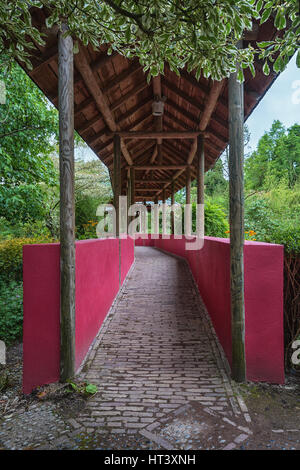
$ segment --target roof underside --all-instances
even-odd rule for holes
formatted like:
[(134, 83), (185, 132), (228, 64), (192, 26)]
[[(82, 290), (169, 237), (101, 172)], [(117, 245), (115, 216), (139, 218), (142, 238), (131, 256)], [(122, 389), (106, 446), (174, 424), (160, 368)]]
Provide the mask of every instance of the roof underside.
[[(228, 144), (228, 93), (227, 80), (216, 83), (201, 77), (198, 82), (193, 74), (183, 69), (179, 77), (165, 64), (164, 75), (154, 79), (148, 84), (146, 76), (138, 60), (130, 60), (118, 54), (106, 55), (107, 44), (96, 52), (90, 47), (80, 47), (80, 52), (74, 56), (75, 67), (74, 76), (74, 107), (75, 129), (112, 173), (113, 169), (113, 138), (110, 132), (121, 131), (178, 131), (197, 130), (206, 131), (210, 134), (205, 140), (205, 167), (206, 171), (213, 166)], [(188, 163), (192, 165), (192, 176), (196, 176), (196, 171), (193, 167), (193, 141), (188, 139), (144, 140), (131, 139), (122, 141), (122, 185), (124, 190), (126, 186), (127, 170), (128, 164), (141, 165), (153, 165), (153, 169), (136, 170), (136, 199), (150, 200), (162, 196), (162, 189), (166, 188), (166, 198), (171, 194), (171, 180), (175, 178), (175, 191), (185, 186), (186, 180), (183, 169), (155, 169), (155, 165), (184, 165)], [(57, 33), (53, 31), (48, 34), (46, 46), (35, 52), (32, 60), (33, 70), (27, 72), (54, 105), (58, 106), (58, 68)], [(255, 79), (247, 69), (245, 76), (244, 91), (245, 119), (247, 118), (275, 79), (277, 74), (265, 76), (262, 71), (262, 64), (258, 60), (255, 65), (256, 73)], [(271, 21), (258, 27), (255, 34), (247, 39), (245, 43), (272, 39), (276, 33)], [(163, 118), (152, 116), (152, 104), (155, 96), (166, 96)], [(42, 29), (45, 23), (44, 13), (40, 9), (32, 10), (33, 24)]]

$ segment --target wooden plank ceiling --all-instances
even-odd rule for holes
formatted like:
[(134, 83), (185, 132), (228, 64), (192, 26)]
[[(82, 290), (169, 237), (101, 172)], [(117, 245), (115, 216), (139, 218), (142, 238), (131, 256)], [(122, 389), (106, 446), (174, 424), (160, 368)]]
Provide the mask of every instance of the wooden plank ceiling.
[[(80, 46), (79, 53), (74, 56), (75, 70), (74, 74), (75, 128), (82, 138), (113, 174), (113, 138), (111, 133), (117, 131), (176, 131), (199, 130), (208, 132), (210, 136), (205, 139), (205, 170), (211, 169), (228, 144), (228, 99), (227, 80), (216, 82), (202, 78), (198, 82), (193, 73), (189, 73), (185, 70), (178, 76), (165, 64), (164, 75), (155, 78), (148, 84), (138, 59), (130, 60), (116, 53), (109, 56), (106, 53), (108, 47), (105, 45), (96, 52), (90, 47)], [(151, 200), (162, 197), (162, 189), (166, 189), (166, 197), (170, 197), (171, 183), (175, 179), (175, 191), (185, 186), (186, 180), (183, 165), (191, 165), (192, 177), (196, 177), (196, 171), (193, 167), (196, 140), (182, 139), (156, 139), (150, 140), (130, 139), (122, 140), (122, 187), (125, 192), (128, 165), (148, 166), (153, 164), (153, 169), (136, 169), (136, 200)], [(33, 71), (25, 70), (53, 104), (57, 106), (57, 94), (58, 75), (57, 32), (53, 30), (47, 35), (46, 46), (35, 52), (32, 59)], [(245, 80), (245, 119), (247, 118), (276, 78), (276, 73), (266, 77), (262, 71), (262, 63), (257, 60), (255, 79), (247, 70)], [(272, 39), (276, 33), (271, 21), (267, 22), (246, 39), (245, 43)], [(152, 116), (152, 104), (156, 96), (166, 98), (163, 117)], [(37, 9), (32, 11), (33, 24), (41, 29), (45, 23), (44, 11)]]

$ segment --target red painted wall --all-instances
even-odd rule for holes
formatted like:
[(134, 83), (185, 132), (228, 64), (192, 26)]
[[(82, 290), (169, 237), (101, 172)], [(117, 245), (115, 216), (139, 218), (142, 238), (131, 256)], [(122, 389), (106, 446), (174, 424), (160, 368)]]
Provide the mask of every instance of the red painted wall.
[[(60, 248), (59, 244), (45, 244), (41, 245), (25, 245), (23, 249), (24, 310), (23, 343), (23, 393), (29, 393), (38, 386), (59, 380), (60, 340), (60, 279), (59, 262)], [(122, 283), (134, 259), (134, 242), (129, 238), (120, 241), (121, 247), (121, 261), (119, 265), (119, 239), (110, 239), (88, 240), (76, 242), (76, 327), (75, 336), (76, 354), (76, 368), (80, 366), (106, 315), (119, 289), (119, 266)]]
[[(283, 246), (263, 243), (246, 241), (244, 250), (245, 302), (245, 340), (247, 375), (248, 380), (255, 381), (264, 381), (272, 383), (284, 383), (284, 365), (283, 310)], [(185, 239), (177, 240), (173, 238), (155, 240), (155, 246), (187, 259), (201, 295), (212, 320), (217, 335), (230, 365), (232, 361), (231, 336), (230, 287), (230, 250), (229, 239), (222, 239), (206, 237), (203, 248), (198, 251), (185, 251)]]

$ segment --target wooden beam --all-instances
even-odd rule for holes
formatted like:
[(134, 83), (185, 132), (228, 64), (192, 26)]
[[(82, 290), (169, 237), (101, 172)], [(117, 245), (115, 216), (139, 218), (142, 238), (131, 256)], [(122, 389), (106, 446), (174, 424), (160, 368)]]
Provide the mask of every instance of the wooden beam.
[(221, 80), (223, 81), (216, 81), (212, 84), (208, 97), (205, 107), (205, 109), (200, 119), (200, 124), (199, 122), (198, 128), (203, 131), (206, 129), (213, 113), (217, 104), (218, 100), (224, 86), (225, 82), (225, 80)]
[(58, 52), (59, 56), (58, 65), (59, 128), (60, 195), (60, 344), (60, 379), (63, 383), (75, 375), (75, 214), (74, 191), (74, 101), (73, 78), (73, 41), (71, 36), (63, 37), (68, 27), (63, 23), (58, 39)]
[[(244, 122), (244, 110), (243, 85), (237, 81), (237, 72), (230, 75), (228, 84), (229, 100), (229, 140), (230, 144), (229, 157), (229, 175), (230, 197), (230, 248), (231, 298), (231, 314), (232, 336), (232, 378), (238, 382), (244, 382), (246, 378), (245, 351), (245, 316), (244, 293), (244, 264), (243, 260), (244, 238), (244, 191), (243, 176), (244, 142), (243, 128)], [(241, 47), (241, 41), (238, 46)]]
[[(180, 132), (176, 131), (172, 132), (159, 132), (151, 131), (147, 132), (143, 131), (130, 132), (124, 131), (119, 131), (118, 134), (121, 138), (126, 139), (156, 139), (160, 138), (165, 139), (195, 139), (202, 132), (198, 131), (190, 131)], [(107, 135), (111, 135), (114, 133), (110, 133)]]
[(149, 180), (145, 179), (137, 179), (136, 177), (136, 183), (141, 184), (162, 184), (167, 183), (170, 181), (168, 180), (162, 180), (156, 179), (158, 180), (153, 179)]
[(140, 188), (136, 187), (135, 190), (137, 192), (155, 192), (159, 191), (159, 188)]
[[(100, 88), (97, 80), (88, 62), (83, 48), (80, 46), (79, 53), (75, 55), (75, 62), (77, 70), (79, 71), (85, 83), (88, 90), (91, 95), (95, 100), (97, 106), (110, 130), (114, 132), (118, 130), (113, 114), (111, 111), (106, 97)], [(122, 142), (121, 147), (123, 155), (129, 165), (133, 164), (132, 163), (132, 159), (128, 151), (124, 142)]]
[(185, 170), (187, 166), (188, 165), (133, 165), (136, 170), (151, 170), (155, 171), (160, 170), (173, 170), (180, 169)]

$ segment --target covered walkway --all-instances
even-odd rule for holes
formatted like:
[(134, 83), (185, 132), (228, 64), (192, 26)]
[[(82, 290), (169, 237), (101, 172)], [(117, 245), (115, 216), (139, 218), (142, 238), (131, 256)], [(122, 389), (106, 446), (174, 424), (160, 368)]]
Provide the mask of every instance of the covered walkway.
[(215, 335), (198, 292), (194, 285), (193, 277), (185, 260), (149, 247), (136, 247), (135, 252), (136, 259), (131, 271), (108, 315), (80, 374), (81, 379), (97, 384), (99, 391), (88, 403), (86, 409), (78, 418), (81, 430), (85, 428), (90, 432), (135, 433), (139, 431), (147, 437), (153, 438), (153, 434), (172, 413), (179, 414), (190, 406), (199, 405), (204, 413), (217, 416), (221, 425), (224, 418), (243, 420), (244, 426), (249, 418), (245, 409), (241, 410), (239, 401), (234, 397)]

